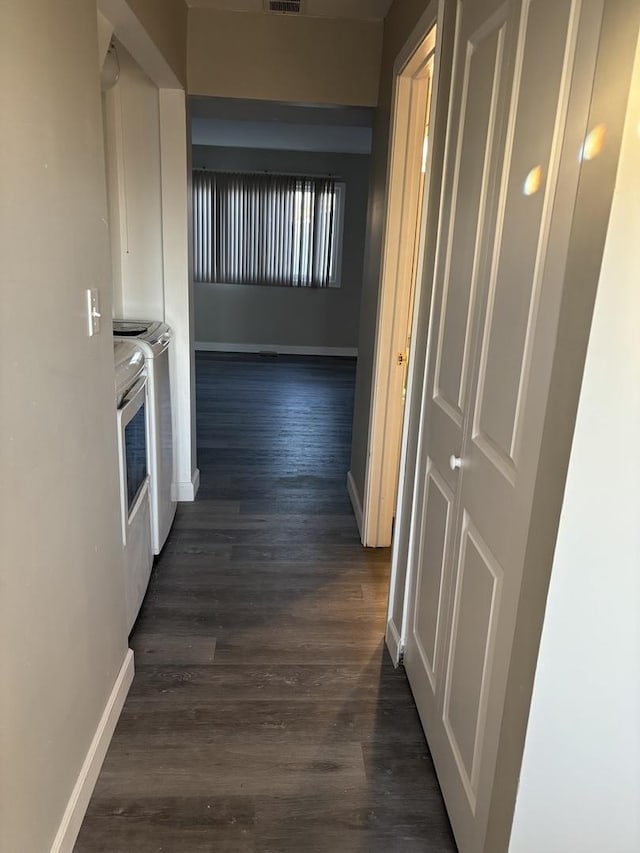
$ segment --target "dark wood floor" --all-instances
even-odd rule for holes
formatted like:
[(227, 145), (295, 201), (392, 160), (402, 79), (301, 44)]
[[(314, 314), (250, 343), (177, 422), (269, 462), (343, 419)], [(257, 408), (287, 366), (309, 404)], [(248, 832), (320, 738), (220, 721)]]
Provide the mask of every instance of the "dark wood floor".
[(75, 849), (76, 853), (199, 853), (417, 853), (455, 850), (445, 810), (404, 672), (394, 671), (383, 646), (389, 551), (362, 549), (345, 488), (349, 456), (355, 365), (349, 360), (242, 357), (201, 354), (197, 361), (198, 449), (201, 485), (197, 503), (180, 505), (172, 533), (155, 568), (147, 597), (131, 639), (137, 673), (96, 787)]

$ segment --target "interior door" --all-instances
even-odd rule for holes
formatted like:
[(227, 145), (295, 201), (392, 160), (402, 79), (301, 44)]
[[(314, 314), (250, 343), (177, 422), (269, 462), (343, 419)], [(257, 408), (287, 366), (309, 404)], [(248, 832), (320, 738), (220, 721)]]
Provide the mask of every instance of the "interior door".
[(432, 53), (424, 69), (425, 86), (419, 93), (424, 95), (425, 106), (424, 113), (424, 126), (422, 130), (422, 146), (420, 170), (418, 177), (418, 194), (413, 245), (413, 255), (409, 282), (408, 309), (405, 335), (406, 339), (406, 346), (403, 356), (402, 403), (404, 407), (406, 395), (408, 375), (408, 366), (411, 353), (411, 337), (417, 280), (420, 273), (423, 247), (423, 237), (425, 225), (426, 205), (425, 193), (426, 189), (426, 177), (428, 164), (429, 136), (429, 128), (432, 100), (432, 92), (435, 57)]
[(504, 697), (550, 372), (549, 356), (559, 309), (558, 282), (543, 275), (580, 13), (581, 0), (465, 0), (459, 3), (443, 191), (437, 250), (427, 368), (421, 418), (414, 528), (410, 556), (413, 567), (406, 637), (405, 665), (427, 736), (459, 848), (464, 853), (483, 850)]
[[(413, 237), (413, 246), (407, 303), (406, 323), (404, 331), (405, 341), (404, 351), (398, 354), (398, 358), (401, 363), (402, 375), (401, 407), (402, 415), (398, 422), (400, 426), (404, 414), (409, 374), (409, 363), (411, 356), (411, 344), (418, 279), (422, 268), (427, 209), (426, 200), (427, 186), (427, 174), (429, 166), (429, 129), (431, 117), (433, 77), (435, 62), (435, 51), (433, 51), (423, 69), (420, 78), (424, 83), (416, 93), (423, 103), (416, 107), (412, 103), (412, 111), (417, 115), (424, 116), (424, 120), (421, 124), (421, 157), (420, 170), (417, 177), (418, 190), (416, 212)], [(394, 517), (397, 504), (399, 485), (399, 469), (402, 434), (398, 429), (395, 451), (395, 486), (393, 496)]]

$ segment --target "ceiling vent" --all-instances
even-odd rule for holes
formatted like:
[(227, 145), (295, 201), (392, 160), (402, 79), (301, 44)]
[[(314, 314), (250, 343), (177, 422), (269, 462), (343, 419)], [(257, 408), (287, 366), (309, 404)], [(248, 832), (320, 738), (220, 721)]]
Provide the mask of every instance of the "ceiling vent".
[(267, 11), (276, 13), (291, 14), (300, 14), (301, 10), (301, 0), (266, 0), (265, 5)]

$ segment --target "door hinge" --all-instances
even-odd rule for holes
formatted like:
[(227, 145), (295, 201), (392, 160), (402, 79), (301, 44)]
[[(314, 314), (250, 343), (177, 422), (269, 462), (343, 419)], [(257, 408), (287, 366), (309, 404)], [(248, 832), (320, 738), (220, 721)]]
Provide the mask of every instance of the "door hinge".
[(402, 665), (404, 663), (405, 651), (405, 646), (406, 645), (402, 644), (399, 646), (398, 655), (398, 665)]
[(400, 366), (405, 365), (408, 359), (408, 353), (409, 352), (406, 351), (398, 353), (397, 358), (397, 364)]

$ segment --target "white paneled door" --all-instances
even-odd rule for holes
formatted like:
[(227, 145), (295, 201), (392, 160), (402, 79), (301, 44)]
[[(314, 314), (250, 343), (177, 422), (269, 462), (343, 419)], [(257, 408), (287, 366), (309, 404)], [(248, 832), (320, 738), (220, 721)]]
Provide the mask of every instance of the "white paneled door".
[(551, 366), (550, 356), (559, 313), (559, 284), (547, 267), (566, 122), (578, 28), (588, 0), (465, 0), (459, 3), (444, 181), (433, 292), (433, 306), (421, 424), (412, 557), (413, 567), (406, 636), (405, 664), (432, 753), (461, 853), (483, 850), (511, 646), (515, 622)]

